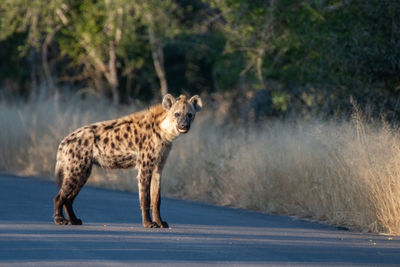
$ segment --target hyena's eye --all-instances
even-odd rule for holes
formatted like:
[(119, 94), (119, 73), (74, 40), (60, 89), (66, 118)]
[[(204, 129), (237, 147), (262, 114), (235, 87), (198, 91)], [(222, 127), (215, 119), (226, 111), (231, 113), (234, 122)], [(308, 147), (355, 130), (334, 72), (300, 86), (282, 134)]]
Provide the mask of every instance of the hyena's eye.
[(187, 116), (190, 120), (193, 116), (193, 114), (192, 113), (188, 113)]
[(179, 114), (178, 112), (174, 114), (175, 118), (181, 117), (180, 116), (180, 112)]

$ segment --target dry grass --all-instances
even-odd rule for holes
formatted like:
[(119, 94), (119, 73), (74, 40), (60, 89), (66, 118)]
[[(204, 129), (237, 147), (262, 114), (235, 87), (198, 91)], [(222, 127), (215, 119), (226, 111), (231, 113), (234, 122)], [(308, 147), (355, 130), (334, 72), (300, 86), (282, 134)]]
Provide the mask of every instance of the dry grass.
[[(236, 127), (223, 125), (215, 120), (211, 112), (201, 112), (189, 134), (177, 139), (164, 171), (163, 194), (170, 196), (274, 213), (291, 215), (323, 221), (331, 224), (348, 226), (362, 231), (381, 232), (400, 235), (400, 136), (398, 130), (383, 123), (367, 123), (360, 116), (361, 112), (356, 112), (352, 121), (342, 122), (307, 121), (297, 120), (289, 122), (270, 122), (258, 127)], [(59, 142), (70, 131), (84, 124), (133, 112), (135, 108), (114, 109), (108, 108), (106, 103), (100, 101), (93, 105), (73, 99), (57, 109), (51, 101), (29, 106), (0, 104), (0, 121), (3, 129), (0, 133), (0, 170), (27, 175), (45, 176), (52, 179), (56, 149)], [(135, 171), (95, 171), (89, 183), (112, 188), (135, 191), (137, 187)]]

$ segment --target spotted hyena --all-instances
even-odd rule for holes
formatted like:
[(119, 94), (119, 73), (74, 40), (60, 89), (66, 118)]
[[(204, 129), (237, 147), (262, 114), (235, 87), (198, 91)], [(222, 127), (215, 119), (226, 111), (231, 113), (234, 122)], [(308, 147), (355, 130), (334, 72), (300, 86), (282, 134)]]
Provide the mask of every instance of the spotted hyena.
[[(138, 171), (139, 195), (143, 226), (147, 228), (152, 227), (168, 227), (167, 223), (160, 218), (160, 191), (161, 173), (174, 139), (180, 135), (188, 132), (197, 112), (201, 110), (202, 104), (200, 97), (196, 95), (188, 99), (183, 94), (176, 99), (168, 93), (163, 99), (162, 104), (153, 106), (148, 109), (118, 119), (95, 123), (78, 129), (67, 136), (60, 144), (58, 149), (55, 173), (60, 190), (54, 199), (54, 224), (68, 224), (79, 225), (83, 222), (76, 217), (72, 206), (75, 198), (89, 177), (93, 164), (110, 169), (115, 169), (135, 167)], [(63, 215), (63, 207), (67, 216), (67, 220)], [(152, 220), (149, 211), (151, 206), (152, 212)]]

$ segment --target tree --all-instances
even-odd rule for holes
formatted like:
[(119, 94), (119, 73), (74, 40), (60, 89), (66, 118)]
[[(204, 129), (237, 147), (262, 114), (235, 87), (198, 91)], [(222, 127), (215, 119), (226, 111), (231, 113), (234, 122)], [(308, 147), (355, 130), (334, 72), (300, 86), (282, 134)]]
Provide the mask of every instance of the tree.
[(84, 72), (93, 82), (95, 87), (100, 91), (104, 91), (103, 80), (105, 81), (111, 92), (113, 104), (118, 104), (120, 100), (118, 72), (117, 67), (118, 63), (117, 50), (124, 33), (129, 25), (124, 24), (124, 20), (129, 14), (129, 6), (126, 1), (110, 0), (99, 1), (85, 0), (80, 2), (75, 6), (72, 4), (68, 6), (64, 4), (64, 10), (58, 9), (57, 14), (62, 22), (64, 30), (63, 33), (65, 37), (60, 39), (60, 45), (61, 53), (68, 55), (73, 60), (73, 64), (77, 66), (83, 66)]
[(132, 2), (135, 16), (147, 30), (147, 35), (150, 45), (153, 62), (156, 73), (160, 82), (160, 92), (161, 96), (168, 94), (168, 87), (165, 68), (164, 55), (163, 50), (168, 41), (181, 32), (180, 26), (178, 21), (179, 11), (178, 7), (172, 0), (153, 0), (145, 1), (137, 0)]
[[(82, 70), (75, 77), (67, 78), (62, 80), (82, 80), (91, 81), (94, 88), (101, 92), (110, 90), (113, 104), (120, 103), (120, 78), (122, 73), (132, 79), (131, 73), (135, 68), (143, 65), (141, 58), (135, 59), (128, 52), (131, 46), (141, 46), (142, 53), (151, 52), (154, 68), (160, 82), (161, 96), (168, 92), (163, 49), (167, 42), (179, 32), (178, 13), (178, 6), (172, 1), (157, 0), (147, 1), (113, 0), (85, 0), (81, 1), (71, 0), (30, 1), (22, 0), (2, 0), (0, 12), (5, 16), (1, 16), (0, 27), (1, 32), (0, 39), (5, 39), (16, 32), (27, 32), (26, 50), (33, 46), (41, 54), (43, 70), (49, 89), (54, 88), (53, 75), (47, 62), (48, 54), (48, 47), (55, 42), (62, 57), (67, 57), (70, 61), (69, 66)], [(143, 45), (141, 39), (147, 39), (149, 50)], [(140, 63), (133, 63), (136, 59)], [(119, 70), (122, 66), (126, 70)]]
[(52, 42), (55, 34), (61, 29), (60, 22), (57, 18), (56, 12), (62, 4), (62, 0), (41, 1), (37, 0), (30, 1), (24, 0), (1, 0), (0, 5), (0, 40), (5, 40), (16, 32), (27, 32), (27, 40), (21, 52), (21, 55), (26, 55), (31, 47), (38, 49), (41, 48), (42, 60), (42, 67), (48, 89), (53, 94), (55, 90), (55, 86), (50, 68), (48, 62), (48, 47)]
[(263, 61), (265, 54), (273, 48), (272, 42), (275, 36), (274, 32), (275, 22), (274, 16), (275, 2), (274, 0), (265, 1), (263, 0), (250, 1), (240, 0), (232, 0), (228, 1), (220, 0), (206, 0), (212, 7), (218, 9), (221, 13), (223, 17), (219, 24), (219, 29), (224, 35), (226, 42), (224, 53), (233, 55), (238, 53), (242, 55), (244, 60), (239, 76), (242, 87), (246, 77), (253, 75), (257, 78), (257, 84), (252, 84), (257, 88), (265, 88), (265, 83), (262, 71)]

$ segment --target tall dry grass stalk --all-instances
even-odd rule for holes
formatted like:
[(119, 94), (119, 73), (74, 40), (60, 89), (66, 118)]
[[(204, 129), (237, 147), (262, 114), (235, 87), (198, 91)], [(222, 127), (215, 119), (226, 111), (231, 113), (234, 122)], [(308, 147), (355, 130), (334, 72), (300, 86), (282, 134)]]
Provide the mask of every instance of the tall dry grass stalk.
[[(198, 116), (189, 134), (177, 139), (164, 170), (163, 191), (165, 195), (266, 212), (299, 216), (338, 225), (344, 225), (364, 231), (381, 232), (400, 235), (400, 136), (398, 130), (383, 123), (365, 123), (358, 110), (351, 121), (336, 122), (295, 120), (290, 122), (274, 121), (255, 127), (235, 125), (226, 126), (215, 119), (211, 111), (204, 110)], [(0, 170), (26, 175), (44, 176), (52, 179), (57, 147), (62, 138), (71, 131), (87, 123), (113, 118), (134, 111), (135, 107), (111, 108), (104, 101), (91, 102), (72, 99), (58, 107), (53, 100), (30, 105), (14, 105), (0, 104), (0, 122), (3, 129), (0, 133)], [(136, 172), (132, 171), (102, 171), (96, 168), (88, 183), (106, 187), (133, 191), (137, 190)]]

